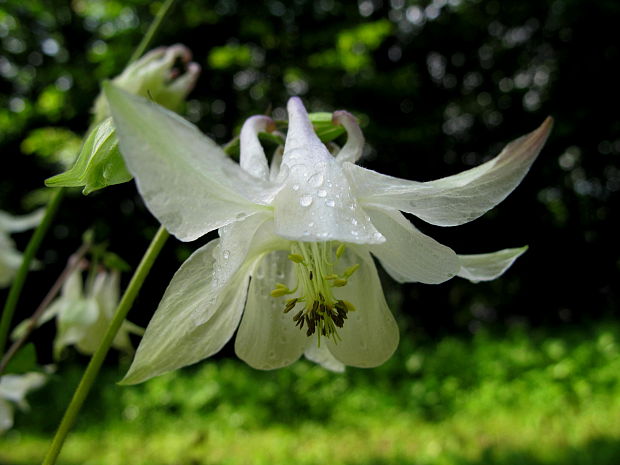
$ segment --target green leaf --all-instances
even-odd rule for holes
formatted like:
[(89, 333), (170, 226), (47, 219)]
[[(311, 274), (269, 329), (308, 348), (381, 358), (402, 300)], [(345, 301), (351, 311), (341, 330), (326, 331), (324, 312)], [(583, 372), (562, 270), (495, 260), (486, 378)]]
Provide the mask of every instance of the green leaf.
[(46, 185), (50, 187), (84, 187), (83, 192), (86, 195), (96, 190), (112, 185), (120, 184), (129, 181), (132, 177), (126, 169), (125, 164), (119, 151), (118, 140), (111, 118), (107, 118), (95, 127), (89, 134), (86, 139), (75, 164), (72, 168), (65, 172), (45, 180)]
[(30, 343), (20, 349), (7, 365), (5, 372), (12, 374), (21, 374), (39, 370), (36, 359), (36, 353), (34, 344)]

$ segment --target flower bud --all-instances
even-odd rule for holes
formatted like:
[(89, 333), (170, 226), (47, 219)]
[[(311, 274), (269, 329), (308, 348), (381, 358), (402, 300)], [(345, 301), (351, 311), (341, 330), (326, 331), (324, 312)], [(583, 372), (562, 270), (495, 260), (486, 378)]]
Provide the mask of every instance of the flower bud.
[[(179, 111), (186, 97), (193, 88), (200, 73), (200, 67), (196, 62), (191, 62), (192, 54), (188, 48), (180, 44), (167, 47), (160, 47), (150, 51), (141, 58), (127, 66), (121, 74), (112, 80), (112, 83), (124, 90), (151, 100), (173, 111)], [(95, 125), (110, 116), (108, 106), (104, 96), (100, 94), (96, 99), (93, 111)], [(174, 66), (180, 62), (185, 68), (184, 73)]]

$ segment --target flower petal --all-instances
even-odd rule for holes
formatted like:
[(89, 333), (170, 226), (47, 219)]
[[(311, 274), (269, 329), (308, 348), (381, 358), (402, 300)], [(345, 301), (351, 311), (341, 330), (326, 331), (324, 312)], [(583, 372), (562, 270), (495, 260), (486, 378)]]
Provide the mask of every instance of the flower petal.
[(265, 180), (269, 179), (269, 169), (264, 150), (258, 138), (258, 133), (276, 129), (272, 119), (267, 116), (261, 115), (257, 115), (247, 119), (244, 123), (240, 135), (240, 167), (256, 178)]
[(268, 214), (256, 214), (242, 221), (234, 223), (220, 230), (221, 238), (211, 242), (199, 249), (180, 267), (167, 288), (157, 310), (149, 323), (132, 364), (122, 383), (134, 384), (155, 376), (199, 361), (219, 351), (230, 338), (238, 325), (246, 298), (250, 269), (256, 257), (278, 244), (273, 232), (273, 225)]
[(356, 307), (355, 311), (348, 313), (348, 318), (338, 332), (342, 340), (336, 343), (329, 339), (326, 344), (334, 357), (346, 365), (361, 367), (372, 367), (380, 365), (390, 358), (398, 346), (399, 336), (398, 327), (386, 303), (375, 265), (369, 253), (359, 247), (350, 246), (341, 258), (344, 267), (348, 267), (360, 262), (360, 267), (350, 279), (347, 285), (339, 288), (333, 288), (336, 298), (349, 301)]
[(333, 124), (341, 124), (347, 130), (347, 140), (344, 146), (337, 154), (336, 159), (341, 163), (348, 162), (355, 163), (362, 156), (364, 145), (364, 137), (355, 117), (349, 113), (343, 110), (334, 112), (333, 117)]
[(385, 243), (368, 246), (370, 251), (376, 256), (389, 274), (398, 282), (420, 282), (428, 284), (437, 284), (449, 280), (457, 274), (460, 268), (460, 262), (455, 252), (416, 229), (410, 221), (397, 211), (368, 209), (372, 222), (387, 239)]
[(177, 115), (151, 102), (125, 92), (108, 83), (104, 86), (117, 130), (121, 151), (129, 170), (135, 178), (139, 190), (149, 209), (166, 228), (180, 240), (191, 241), (210, 231), (264, 208), (256, 204), (265, 204), (273, 194), (269, 190), (269, 185), (251, 176), (225, 155), (221, 148), (203, 134), (194, 126)]
[[(254, 368), (268, 370), (284, 367), (298, 360), (308, 344), (308, 337), (294, 325), (291, 313), (283, 314), (286, 298), (275, 298), (270, 295), (270, 291), (274, 288), (275, 280), (282, 281), (286, 284), (293, 285), (291, 277), (293, 273), (292, 264), (287, 258), (287, 252), (275, 252), (265, 256), (261, 259), (252, 275), (245, 312), (239, 328), (235, 343), (235, 350), (239, 358)], [(283, 277), (278, 279), (278, 275)]]
[(305, 351), (304, 356), (309, 360), (320, 365), (324, 368), (330, 371), (341, 373), (345, 371), (345, 365), (335, 358), (331, 353), (325, 344), (318, 346), (314, 340)]
[[(180, 268), (174, 276), (145, 332), (129, 370), (120, 384), (135, 384), (155, 376), (199, 361), (219, 351), (230, 338), (238, 324), (245, 300), (248, 278), (247, 272), (240, 270), (233, 278), (221, 283), (217, 281), (215, 274), (216, 264), (214, 254), (220, 240), (214, 240), (197, 250)], [(195, 317), (200, 314), (200, 321)]]
[(297, 98), (291, 98), (288, 103), (289, 125), (279, 179), (284, 181), (284, 185), (273, 201), (276, 233), (290, 240), (313, 241), (322, 241), (335, 240), (354, 243), (381, 243), (384, 239), (374, 227), (362, 208), (358, 205), (340, 165), (316, 135), (301, 101)]
[(39, 224), (43, 217), (45, 212), (44, 209), (39, 209), (27, 215), (19, 216), (15, 216), (3, 211), (0, 211), (0, 232), (22, 232), (35, 227)]
[(487, 281), (495, 279), (500, 276), (513, 264), (516, 259), (526, 251), (528, 247), (524, 246), (525, 247), (505, 249), (496, 252), (483, 254), (461, 255), (458, 256), (461, 263), (461, 267), (458, 276), (469, 280), (473, 282)]
[(358, 197), (363, 205), (371, 205), (400, 210), (415, 215), (432, 224), (443, 226), (455, 226), (474, 220), (498, 204), (520, 183), (543, 146), (551, 129), (553, 121), (549, 116), (538, 129), (509, 143), (498, 156), (476, 167), (458, 174), (437, 180), (423, 183), (387, 176), (347, 163), (344, 168)]

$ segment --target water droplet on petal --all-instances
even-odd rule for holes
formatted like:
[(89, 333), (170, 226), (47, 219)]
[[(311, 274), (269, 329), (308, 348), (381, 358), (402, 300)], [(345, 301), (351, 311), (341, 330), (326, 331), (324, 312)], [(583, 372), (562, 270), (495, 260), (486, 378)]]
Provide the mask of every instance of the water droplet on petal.
[(300, 187), (298, 184), (294, 184), (292, 187), (292, 188), (294, 191), (298, 191)]
[(334, 207), (335, 205), (335, 201), (331, 199), (325, 201), (326, 205), (330, 207)]
[(312, 204), (313, 200), (312, 196), (308, 195), (304, 195), (300, 197), (299, 202), (301, 206), (306, 207), (310, 206)]
[(351, 221), (352, 225), (354, 225), (354, 226), (358, 224), (358, 222), (354, 217)]
[(317, 194), (319, 198), (320, 197), (323, 198), (327, 196), (327, 191), (325, 190), (319, 190)]
[(318, 172), (317, 172), (308, 178), (308, 182), (311, 186), (315, 187), (319, 187), (323, 184), (324, 180), (324, 177), (322, 173)]

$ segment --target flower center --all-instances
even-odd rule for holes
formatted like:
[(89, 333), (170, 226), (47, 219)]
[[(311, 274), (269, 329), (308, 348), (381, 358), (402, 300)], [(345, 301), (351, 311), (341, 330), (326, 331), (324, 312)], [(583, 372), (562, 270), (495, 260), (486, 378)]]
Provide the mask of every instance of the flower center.
[(308, 337), (316, 333), (319, 346), (321, 335), (330, 338), (337, 343), (340, 339), (336, 328), (342, 328), (348, 312), (355, 311), (355, 307), (348, 301), (335, 298), (332, 291), (333, 287), (342, 287), (347, 285), (349, 279), (359, 267), (359, 264), (353, 265), (340, 274), (334, 273), (334, 266), (345, 250), (345, 245), (331, 242), (292, 242), (291, 247), (291, 253), (287, 256), (295, 265), (297, 284), (292, 290), (279, 282), (271, 292), (272, 297), (279, 297), (290, 294), (297, 294), (298, 296), (287, 300), (284, 309), (284, 313), (288, 313), (299, 304), (304, 304), (304, 308), (297, 312), (293, 317), (296, 326), (302, 329), (306, 326), (306, 333)]

